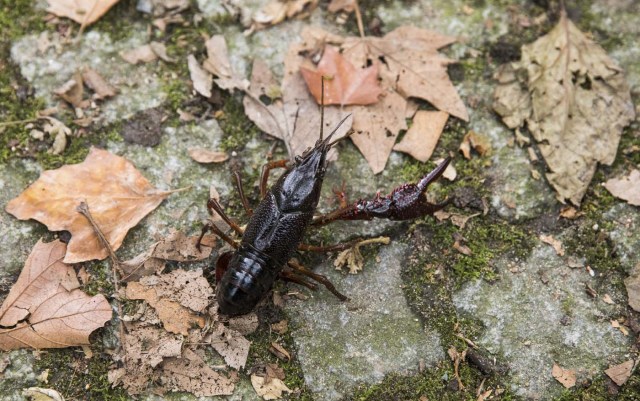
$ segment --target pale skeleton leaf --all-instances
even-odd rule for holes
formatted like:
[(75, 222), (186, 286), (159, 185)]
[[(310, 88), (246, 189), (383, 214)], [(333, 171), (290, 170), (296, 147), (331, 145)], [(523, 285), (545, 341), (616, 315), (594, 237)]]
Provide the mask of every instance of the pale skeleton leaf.
[(559, 22), (553, 30), (533, 43), (522, 47), (522, 61), (503, 66), (497, 76), (499, 83), (494, 94), (494, 108), (503, 118), (505, 124), (511, 128), (522, 127), (526, 124), (550, 170), (546, 175), (561, 202), (568, 200), (575, 205), (579, 205), (593, 176), (598, 163), (611, 164), (614, 160), (623, 127), (633, 120), (635, 114), (628, 85), (619, 66), (609, 58), (603, 49), (588, 38), (563, 14)]

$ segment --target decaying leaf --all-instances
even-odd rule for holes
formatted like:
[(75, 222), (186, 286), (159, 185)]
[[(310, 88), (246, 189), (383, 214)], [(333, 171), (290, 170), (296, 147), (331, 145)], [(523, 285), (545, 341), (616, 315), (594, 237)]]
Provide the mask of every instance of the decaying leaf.
[(473, 254), (472, 250), (465, 244), (466, 240), (462, 235), (457, 232), (456, 231), (453, 235), (454, 242), (453, 247), (459, 252), (464, 255), (469, 256)]
[(266, 5), (253, 16), (250, 32), (263, 29), (270, 26), (276, 25), (282, 22), (286, 19), (297, 18), (305, 18), (318, 6), (318, 0), (270, 0)]
[(82, 77), (82, 73), (76, 72), (74, 76), (58, 88), (54, 90), (54, 93), (61, 98), (75, 107), (84, 107), (86, 102), (83, 99), (84, 90)]
[(221, 326), (219, 329), (220, 333), (211, 338), (211, 346), (223, 357), (227, 365), (235, 369), (240, 369), (245, 366), (248, 356), (251, 342), (238, 332), (232, 329)]
[(610, 165), (614, 160), (623, 127), (633, 120), (635, 113), (628, 85), (619, 66), (609, 58), (603, 49), (584, 35), (563, 13), (558, 23), (553, 30), (533, 43), (522, 47), (522, 57), (520, 61), (503, 66), (496, 76), (499, 83), (494, 94), (494, 108), (502, 117), (507, 127), (518, 128), (526, 124), (550, 170), (546, 177), (555, 190), (560, 201), (568, 200), (575, 205), (579, 205), (594, 174), (598, 163)]
[(264, 377), (253, 374), (251, 377), (251, 382), (257, 394), (265, 400), (273, 400), (282, 398), (282, 393), (284, 392), (291, 393), (292, 391), (286, 385), (283, 381), (278, 378), (273, 378), (267, 383)]
[(565, 369), (554, 363), (552, 370), (552, 374), (555, 379), (559, 382), (566, 388), (570, 388), (575, 386), (576, 382), (576, 376), (574, 370)]
[(95, 70), (88, 67), (82, 70), (82, 77), (83, 81), (90, 89), (94, 91), (94, 95), (93, 98), (97, 100), (101, 100), (106, 98), (115, 96), (117, 94), (117, 90), (108, 82)]
[(236, 89), (246, 90), (250, 83), (243, 77), (238, 76), (232, 69), (229, 59), (227, 46), (224, 36), (220, 35), (215, 35), (205, 42), (205, 46), (207, 50), (207, 58), (203, 63), (203, 68), (216, 77), (214, 81), (220, 88), (232, 91)]
[(624, 281), (628, 296), (628, 303), (635, 311), (640, 312), (640, 263), (634, 267), (629, 276)]
[(162, 384), (171, 390), (176, 391), (187, 391), (199, 397), (207, 396), (226, 395), (232, 394), (235, 386), (233, 378), (224, 375), (208, 366), (202, 357), (195, 352), (189, 349), (185, 349), (181, 358), (172, 358), (165, 361), (162, 367), (162, 374), (160, 378)]
[(103, 16), (110, 8), (116, 4), (119, 0), (47, 0), (48, 4), (47, 12), (49, 12), (61, 17), (67, 17), (85, 26), (93, 23)]
[(211, 91), (212, 87), (213, 79), (212, 75), (202, 68), (198, 62), (193, 54), (190, 54), (187, 59), (188, 63), (188, 67), (190, 72), (190, 76), (193, 83), (193, 86), (196, 92), (207, 98), (211, 97), (212, 93)]
[(471, 149), (476, 150), (480, 156), (484, 156), (490, 154), (491, 150), (491, 146), (490, 142), (488, 138), (474, 131), (470, 130), (464, 137), (459, 147), (459, 149), (463, 154), (466, 159), (471, 159)]
[(558, 256), (564, 256), (565, 251), (562, 242), (551, 235), (543, 234), (540, 235), (540, 240), (543, 242), (552, 246)]
[(336, 13), (342, 11), (347, 12), (345, 13), (350, 13), (354, 11), (356, 6), (356, 0), (332, 0), (327, 7), (328, 11), (332, 13)]
[(269, 351), (273, 354), (280, 359), (287, 361), (291, 361), (291, 356), (289, 353), (283, 346), (276, 342), (272, 342)]
[(156, 60), (158, 56), (150, 44), (146, 44), (139, 47), (125, 51), (121, 52), (120, 55), (125, 61), (131, 64), (146, 63)]
[(37, 348), (59, 348), (89, 344), (89, 335), (95, 330), (103, 326), (112, 316), (111, 306), (102, 294), (91, 297), (78, 289), (79, 285), (74, 268), (62, 262), (67, 246), (60, 241), (45, 243), (39, 241), (31, 252), (17, 281), (11, 289), (0, 309), (0, 349), (5, 350), (28, 347)]
[(334, 262), (334, 266), (337, 270), (341, 270), (342, 267), (347, 266), (350, 274), (356, 274), (363, 269), (364, 259), (360, 251), (360, 247), (364, 245), (375, 243), (389, 244), (391, 238), (387, 237), (379, 237), (362, 240), (352, 247), (344, 250), (339, 253)]
[(613, 195), (618, 198), (622, 199), (635, 206), (640, 206), (640, 170), (634, 168), (629, 175), (618, 178), (613, 178), (604, 183), (605, 188)]
[(229, 155), (225, 152), (219, 151), (213, 151), (203, 148), (190, 148), (188, 151), (190, 157), (197, 162), (205, 164), (210, 163), (220, 163), (224, 162), (229, 159)]
[(23, 390), (22, 394), (27, 397), (32, 401), (65, 401), (64, 397), (57, 391), (52, 389), (35, 387), (31, 387)]
[(447, 113), (440, 111), (425, 111), (421, 110), (417, 111), (413, 119), (413, 123), (401, 141), (394, 146), (393, 150), (404, 152), (409, 154), (416, 159), (422, 162), (426, 162), (431, 156), (441, 135), (449, 116)]
[(8, 203), (6, 211), (22, 220), (35, 219), (43, 223), (52, 231), (69, 231), (72, 235), (64, 261), (69, 264), (89, 260), (106, 258), (108, 254), (98, 239), (92, 227), (84, 216), (77, 212), (76, 208), (83, 200), (87, 203), (97, 224), (101, 227), (112, 248), (117, 251), (129, 229), (134, 226), (147, 214), (158, 206), (170, 193), (153, 188), (147, 179), (142, 176), (129, 161), (104, 150), (92, 148), (84, 162), (73, 165), (66, 165), (58, 169), (44, 171), (38, 180), (31, 185), (19, 196)]
[(318, 103), (322, 104), (322, 88), (321, 81), (324, 76), (324, 105), (334, 104), (343, 106), (352, 104), (359, 105), (366, 105), (376, 103), (382, 91), (377, 81), (378, 71), (377, 64), (362, 69), (356, 68), (347, 60), (332, 46), (326, 46), (322, 57), (315, 70), (302, 66), (300, 71), (310, 91)]
[(633, 371), (635, 364), (634, 360), (629, 360), (620, 364), (609, 367), (605, 372), (618, 386), (624, 385), (631, 375)]

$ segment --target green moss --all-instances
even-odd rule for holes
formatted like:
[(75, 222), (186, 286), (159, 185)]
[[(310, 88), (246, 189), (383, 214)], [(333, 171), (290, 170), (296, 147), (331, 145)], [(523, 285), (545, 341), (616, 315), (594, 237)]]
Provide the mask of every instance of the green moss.
[(223, 96), (223, 106), (222, 108), (223, 114), (219, 121), (220, 126), (224, 134), (220, 146), (221, 150), (227, 151), (232, 150), (238, 150), (244, 147), (248, 141), (256, 137), (260, 131), (247, 117), (244, 112), (244, 108), (240, 96), (230, 95), (225, 93)]
[(107, 355), (103, 355), (102, 350), (94, 350), (93, 358), (85, 359), (85, 354), (76, 349), (70, 348), (68, 349), (57, 349), (42, 351), (35, 363), (35, 368), (40, 371), (49, 370), (48, 383), (47, 387), (57, 390), (65, 399), (86, 400), (121, 401), (128, 400), (125, 390), (121, 388), (112, 389), (107, 377), (108, 369), (112, 362), (111, 358)]
[(132, 25), (144, 18), (149, 17), (137, 11), (136, 6), (137, 0), (120, 0), (103, 16), (97, 21), (85, 29), (88, 31), (93, 29), (103, 32), (108, 32), (113, 42), (117, 42), (126, 39), (130, 36)]

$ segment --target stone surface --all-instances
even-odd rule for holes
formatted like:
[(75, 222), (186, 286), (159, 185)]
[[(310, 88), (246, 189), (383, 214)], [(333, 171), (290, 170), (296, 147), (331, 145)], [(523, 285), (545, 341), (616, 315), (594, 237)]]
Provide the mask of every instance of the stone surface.
[[(292, 330), (297, 347), (297, 354), (305, 374), (305, 381), (318, 400), (337, 400), (351, 392), (357, 383), (375, 383), (381, 381), (385, 374), (392, 372), (416, 372), (421, 360), (429, 367), (444, 356), (437, 333), (425, 328), (410, 310), (402, 292), (401, 269), (407, 253), (407, 246), (396, 243), (381, 247), (375, 261), (369, 260), (362, 273), (355, 275), (345, 275), (335, 271), (330, 261), (317, 270), (328, 276), (337, 287), (351, 298), (350, 302), (342, 303), (322, 288), (310, 296), (309, 300), (288, 302), (286, 307), (290, 312)], [(369, 247), (367, 254), (376, 253)]]
[[(540, 400), (548, 399), (559, 394), (563, 388), (550, 374), (554, 362), (566, 369), (576, 370), (578, 379), (592, 379), (608, 366), (608, 360), (615, 360), (628, 352), (630, 340), (618, 330), (612, 327), (609, 321), (623, 312), (624, 307), (619, 305), (609, 305), (586, 294), (585, 285), (594, 286), (597, 279), (591, 277), (585, 269), (568, 267), (565, 261), (557, 255), (551, 246), (543, 244), (536, 247), (528, 260), (521, 263), (514, 263), (508, 260), (500, 260), (497, 264), (501, 278), (493, 284), (481, 280), (469, 283), (453, 295), (453, 300), (459, 312), (481, 322), (484, 328), (480, 337), (472, 340), (509, 365), (511, 377), (510, 386), (516, 393), (529, 399)], [(611, 294), (615, 299), (623, 294)]]

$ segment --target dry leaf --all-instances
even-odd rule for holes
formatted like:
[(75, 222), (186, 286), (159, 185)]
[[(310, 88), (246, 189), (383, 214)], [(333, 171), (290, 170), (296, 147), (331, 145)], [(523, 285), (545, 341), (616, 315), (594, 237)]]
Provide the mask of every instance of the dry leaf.
[(103, 16), (112, 6), (116, 4), (119, 0), (47, 0), (48, 4), (47, 12), (49, 12), (61, 17), (67, 17), (85, 26), (93, 23)]
[(190, 148), (188, 151), (190, 157), (194, 160), (199, 163), (220, 163), (224, 162), (229, 159), (229, 155), (225, 152), (219, 151), (213, 151), (203, 148)]
[(0, 309), (0, 349), (5, 350), (27, 347), (38, 348), (58, 348), (89, 344), (89, 334), (111, 319), (112, 310), (104, 295), (89, 296), (78, 289), (79, 285), (74, 268), (62, 262), (67, 246), (59, 241), (44, 243), (40, 240), (32, 250), (18, 279), (11, 289)]
[(564, 256), (565, 251), (563, 245), (561, 241), (556, 239), (551, 235), (541, 234), (539, 239), (543, 242), (552, 246), (558, 256)]
[(584, 212), (580, 212), (575, 208), (570, 206), (566, 206), (561, 209), (560, 213), (560, 217), (561, 217), (572, 220), (582, 216), (584, 215)]
[(332, 13), (336, 13), (340, 11), (343, 11), (347, 13), (350, 13), (354, 11), (356, 6), (356, 0), (332, 0), (328, 6), (328, 11)]
[(632, 270), (629, 277), (625, 278), (624, 281), (628, 296), (628, 303), (635, 311), (640, 312), (640, 263), (638, 263)]
[(618, 386), (624, 385), (631, 375), (635, 364), (633, 360), (629, 360), (621, 364), (609, 367), (605, 372)]
[(301, 18), (305, 18), (318, 6), (318, 0), (271, 0), (251, 18), (253, 22), (249, 32), (264, 29), (270, 26), (276, 25), (286, 20), (294, 17)]
[(187, 391), (199, 397), (221, 395), (228, 395), (232, 394), (235, 386), (232, 378), (226, 376), (210, 368), (200, 355), (189, 349), (185, 349), (181, 358), (171, 358), (165, 361), (162, 366), (163, 372), (161, 378), (162, 384), (171, 390), (178, 391)]
[(150, 44), (146, 44), (139, 47), (125, 51), (121, 52), (120, 55), (125, 61), (131, 64), (146, 63), (157, 60), (158, 56)]
[(144, 300), (155, 309), (166, 330), (172, 333), (181, 334), (186, 336), (191, 328), (196, 325), (203, 328), (205, 324), (205, 318), (190, 311), (176, 302), (171, 300), (159, 297), (158, 293), (154, 288), (150, 288), (137, 282), (132, 282), (127, 285), (125, 295), (128, 299), (135, 300)]
[(135, 168), (130, 162), (107, 151), (92, 147), (88, 156), (82, 163), (64, 166), (58, 169), (44, 171), (38, 180), (31, 185), (19, 196), (8, 203), (6, 211), (22, 220), (35, 219), (46, 225), (50, 231), (69, 231), (72, 235), (64, 262), (69, 263), (76, 263), (89, 260), (106, 258), (108, 254), (95, 234), (94, 230), (85, 217), (75, 209), (83, 201), (87, 203), (95, 220), (113, 249), (118, 250), (129, 229), (134, 226), (151, 211), (155, 209), (171, 192), (156, 190)]
[(43, 388), (35, 387), (31, 387), (23, 390), (22, 395), (28, 397), (32, 401), (65, 401), (64, 397), (57, 391), (52, 389)]
[(315, 71), (305, 67), (301, 67), (300, 71), (310, 91), (318, 103), (322, 102), (321, 78), (325, 76), (324, 87), (324, 105), (334, 104), (339, 105), (366, 105), (376, 103), (382, 92), (377, 80), (378, 76), (378, 69), (376, 64), (362, 69), (355, 67), (347, 60), (332, 46), (326, 46), (322, 57)]
[(213, 348), (223, 357), (227, 365), (235, 369), (239, 369), (244, 368), (248, 357), (251, 342), (244, 337), (243, 335), (236, 331), (222, 326), (221, 334), (212, 338), (210, 343)]
[(379, 102), (371, 106), (352, 106), (345, 108), (354, 114), (353, 128), (355, 132), (350, 138), (364, 156), (374, 173), (377, 174), (383, 171), (389, 156), (394, 146), (399, 131), (407, 128), (404, 114), (406, 107), (406, 100), (396, 92), (388, 92)]
[(239, 76), (232, 70), (228, 55), (228, 50), (224, 36), (220, 35), (215, 35), (205, 42), (208, 57), (204, 62), (202, 68), (217, 77), (214, 81), (220, 88), (232, 91), (235, 89), (247, 90), (249, 83), (244, 77)]
[(377, 237), (375, 238), (366, 239), (359, 242), (352, 247), (344, 250), (339, 253), (334, 262), (334, 266), (337, 270), (341, 270), (342, 267), (346, 265), (349, 269), (349, 274), (356, 274), (363, 269), (364, 258), (359, 250), (361, 246), (374, 243), (388, 244), (390, 241), (390, 237)]
[[(320, 125), (320, 108), (308, 91), (299, 70), (299, 66), (305, 59), (297, 53), (304, 50), (304, 44), (293, 44), (285, 60), (285, 73), (280, 92), (283, 96), (282, 101), (273, 102), (267, 106), (259, 97), (264, 94), (265, 82), (264, 73), (271, 75), (266, 65), (260, 60), (254, 61), (250, 87), (248, 93), (244, 98), (243, 102), (247, 116), (263, 131), (285, 142), (290, 158), (302, 154), (306, 149), (313, 146), (319, 137)], [(325, 134), (336, 128), (338, 124), (347, 114), (335, 106), (325, 107), (324, 130)], [(349, 117), (340, 127), (334, 136), (334, 140), (342, 137), (350, 130), (353, 119)], [(335, 148), (329, 152), (328, 160), (335, 160), (337, 152)]]
[(278, 378), (273, 378), (267, 383), (264, 377), (259, 376), (255, 374), (251, 376), (251, 382), (257, 394), (265, 400), (273, 400), (282, 398), (282, 393), (284, 392), (291, 393), (292, 391)]
[(288, 351), (282, 346), (276, 342), (272, 342), (269, 351), (273, 354), (280, 359), (287, 361), (291, 361), (291, 357)]
[(152, 51), (162, 60), (168, 63), (174, 63), (176, 60), (172, 58), (167, 55), (167, 50), (165, 44), (161, 42), (151, 41), (149, 45)]
[(410, 26), (401, 26), (381, 38), (371, 37), (360, 38), (354, 37), (347, 38), (342, 45), (343, 55), (357, 67), (363, 67), (371, 63), (379, 65), (379, 72), (383, 88), (395, 90), (405, 98), (416, 97), (427, 101), (440, 110), (446, 112), (468, 122), (468, 113), (455, 88), (448, 77), (447, 66), (454, 62), (439, 54), (437, 50), (456, 42), (455, 38), (439, 34), (435, 32)]
[(91, 89), (95, 92), (93, 98), (97, 100), (101, 100), (106, 98), (115, 96), (117, 93), (116, 89), (103, 78), (98, 72), (91, 68), (88, 67), (82, 70), (82, 78), (85, 84)]
[(237, 331), (243, 335), (251, 334), (258, 328), (259, 324), (258, 318), (255, 313), (251, 312), (251, 313), (241, 316), (231, 317), (228, 322), (228, 327), (233, 330)]
[(54, 93), (75, 107), (83, 107), (85, 102), (83, 100), (84, 89), (83, 86), (82, 75), (77, 71), (72, 78), (60, 87), (54, 90)]
[(470, 130), (464, 137), (460, 145), (459, 149), (463, 154), (466, 159), (471, 159), (471, 150), (473, 149), (477, 151), (480, 156), (484, 156), (490, 154), (491, 150), (491, 146), (490, 142), (487, 137), (478, 133), (474, 131)]
[(466, 240), (457, 232), (453, 234), (454, 242), (453, 247), (459, 252), (464, 255), (469, 256), (473, 254), (472, 250), (466, 245), (464, 243)]
[(605, 188), (613, 195), (618, 198), (622, 199), (635, 206), (640, 206), (640, 170), (634, 168), (629, 175), (619, 178), (613, 178), (604, 183)]
[(194, 55), (190, 54), (187, 59), (188, 63), (188, 67), (190, 72), (190, 76), (193, 83), (193, 86), (196, 92), (208, 98), (212, 95), (211, 89), (212, 89), (213, 78), (211, 74), (204, 70), (197, 61)]
[(410, 154), (414, 158), (422, 162), (426, 162), (431, 156), (441, 135), (449, 116), (447, 113), (439, 111), (425, 111), (421, 110), (416, 112), (413, 123), (401, 141), (394, 146), (393, 150), (399, 151)]
[(576, 380), (575, 370), (563, 369), (558, 365), (554, 363), (552, 370), (552, 374), (555, 379), (559, 382), (566, 388), (570, 388), (575, 386)]
[(499, 83), (494, 94), (494, 108), (502, 117), (507, 127), (516, 128), (526, 125), (538, 144), (538, 148), (551, 171), (545, 175), (557, 192), (558, 199), (563, 202), (568, 199), (575, 205), (579, 205), (594, 174), (598, 163), (610, 165), (614, 160), (623, 127), (634, 119), (635, 113), (628, 85), (619, 66), (609, 58), (603, 49), (584, 35), (563, 13), (556, 27), (550, 32), (533, 43), (522, 47), (522, 61), (503, 66), (497, 75)]
[(271, 329), (275, 332), (279, 334), (285, 334), (288, 330), (288, 321), (286, 320), (281, 320), (281, 321), (271, 324)]

